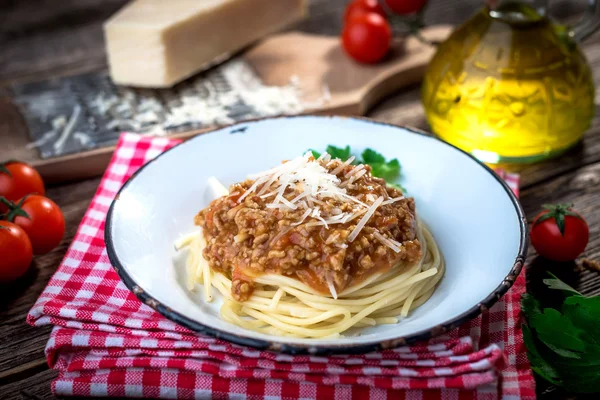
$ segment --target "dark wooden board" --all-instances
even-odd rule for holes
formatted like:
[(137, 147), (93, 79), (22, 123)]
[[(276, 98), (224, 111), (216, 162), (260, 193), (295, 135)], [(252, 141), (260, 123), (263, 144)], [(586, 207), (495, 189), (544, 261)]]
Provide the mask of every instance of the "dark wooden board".
[[(122, 5), (125, 0), (0, 0), (0, 85), (32, 81), (96, 70), (105, 66), (104, 51), (102, 46), (101, 21)], [(65, 184), (50, 188), (47, 193), (62, 207), (67, 219), (67, 233), (60, 247), (49, 254), (36, 259), (34, 273), (6, 292), (0, 304), (0, 399), (51, 399), (50, 383), (57, 374), (46, 367), (43, 351), (49, 328), (29, 328), (24, 321), (27, 312), (60, 262), (94, 193), (99, 180), (93, 179), (71, 184)], [(586, 256), (600, 260), (600, 213), (596, 212), (600, 205), (600, 121), (597, 117), (582, 146), (555, 160), (525, 168), (521, 172), (523, 187), (521, 200), (530, 221), (544, 202), (573, 201), (588, 218), (592, 233)], [(419, 87), (415, 85), (383, 102), (368, 115), (387, 122), (416, 126), (428, 130), (420, 104)], [(27, 140), (23, 122), (12, 106), (0, 101), (0, 151), (10, 151), (10, 155), (21, 159), (31, 155), (23, 147)], [(296, 28), (309, 33), (334, 34), (340, 31), (344, 0), (311, 0), (311, 18)], [(483, 4), (481, 0), (432, 0), (425, 17), (429, 23), (459, 23)], [(571, 274), (572, 266), (533, 263), (536, 254), (531, 250), (528, 262), (529, 291), (539, 283), (539, 274), (549, 267), (590, 293), (596, 291), (600, 283), (598, 274), (587, 272)], [(567, 17), (575, 15), (585, 7), (585, 1), (553, 1), (553, 14)], [(571, 396), (540, 383), (538, 390), (541, 399), (597, 399), (599, 395)], [(600, 36), (593, 36), (583, 47), (594, 70), (600, 69)], [(596, 72), (596, 83), (600, 82)]]

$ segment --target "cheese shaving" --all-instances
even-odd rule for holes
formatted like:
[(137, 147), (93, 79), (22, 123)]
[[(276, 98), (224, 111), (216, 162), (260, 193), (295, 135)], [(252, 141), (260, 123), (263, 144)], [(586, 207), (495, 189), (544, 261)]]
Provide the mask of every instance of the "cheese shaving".
[(271, 192), (260, 196), (261, 199), (265, 199), (269, 197), (273, 196), (277, 194), (277, 191), (273, 191)]
[(367, 170), (361, 170), (356, 173), (352, 175), (351, 175), (349, 180), (342, 183), (341, 187), (346, 187), (350, 185), (363, 176), (367, 173)]
[(347, 173), (346, 172), (345, 177), (349, 177), (357, 173), (364, 168), (364, 164), (358, 164), (360, 165), (356, 166), (351, 170)]
[(342, 223), (346, 223), (351, 221), (358, 217), (362, 215), (367, 211), (363, 209), (364, 210), (360, 210), (357, 212), (352, 214), (348, 214), (342, 221)]
[(400, 196), (395, 198), (393, 198), (385, 201), (381, 204), (384, 205), (391, 204), (402, 200), (406, 198), (404, 196)]
[(266, 208), (273, 209), (286, 209), (288, 208), (285, 204), (281, 204), (271, 203), (266, 205)]
[[(252, 193), (256, 193), (264, 199), (275, 195), (275, 199), (271, 204), (282, 204), (295, 211), (300, 205), (295, 204), (301, 199), (306, 198), (306, 204), (313, 209), (314, 203), (325, 204), (316, 197), (320, 193), (322, 197), (341, 198), (339, 197), (353, 198), (356, 203), (366, 205), (346, 193), (344, 189), (339, 186), (342, 181), (335, 175), (330, 172), (308, 152), (304, 155), (288, 161), (278, 166), (265, 171), (250, 175), (249, 179), (256, 179), (249, 189), (239, 197), (239, 203)], [(304, 191), (290, 201), (284, 197), (287, 189), (296, 190), (300, 188)], [(325, 160), (330, 155), (322, 155), (320, 160)], [(266, 205), (270, 208), (280, 208), (272, 206)], [(346, 166), (353, 160), (349, 159)]]
[[(344, 192), (336, 194), (339, 195), (337, 196), (343, 197), (355, 202), (356, 203), (361, 205), (364, 207), (369, 207), (363, 202), (362, 202), (356, 198), (347, 194)], [(318, 195), (326, 195), (329, 193), (325, 191), (323, 191), (315, 193)]]
[(327, 152), (325, 152), (321, 154), (317, 159), (317, 161), (321, 161), (325, 159), (325, 157), (329, 155)]
[(328, 229), (328, 225), (326, 221), (322, 218), (320, 214), (320, 210), (317, 208), (315, 208), (310, 216), (317, 219), (323, 223), (326, 229)]
[(328, 287), (333, 298), (336, 299), (338, 298), (337, 292), (334, 285), (333, 281), (330, 275), (328, 273), (326, 277)]
[(305, 212), (301, 217), (300, 220), (292, 224), (292, 226), (296, 226), (302, 224), (307, 217), (312, 213), (312, 209), (308, 208)]
[(280, 172), (280, 173), (273, 174), (273, 175), (269, 181), (265, 184), (263, 186), (259, 192), (258, 194), (260, 195), (265, 193), (271, 186), (283, 173), (284, 172)]
[(276, 199), (283, 203), (285, 205), (289, 208), (294, 210), (297, 209), (297, 205), (294, 204), (280, 195), (278, 195)]
[(346, 214), (339, 214), (341, 215), (334, 216), (326, 220), (322, 221), (316, 221), (310, 222), (306, 225), (309, 226), (319, 226), (323, 225), (327, 226), (330, 224), (337, 224), (344, 223), (344, 218), (346, 218)]
[(394, 252), (399, 253), (401, 249), (401, 244), (382, 235), (380, 232), (376, 231), (373, 236), (382, 243), (394, 251)]
[(309, 195), (308, 191), (300, 194), (291, 200), (291, 203), (295, 204), (297, 202), (301, 199)]
[(243, 194), (239, 197), (238, 202), (239, 203), (241, 203), (243, 199), (253, 192), (254, 192), (257, 187), (261, 184), (265, 182), (267, 180), (264, 178), (259, 178), (261, 179), (256, 179), (256, 180), (250, 188)]
[(333, 175), (336, 175), (353, 162), (355, 158), (355, 156), (352, 156), (345, 161), (345, 162), (340, 165), (334, 170), (330, 173)]
[(348, 241), (351, 242), (357, 237), (360, 232), (364, 227), (370, 218), (375, 212), (378, 207), (380, 206), (383, 201), (383, 197), (381, 196), (375, 200), (353, 230), (348, 237)]

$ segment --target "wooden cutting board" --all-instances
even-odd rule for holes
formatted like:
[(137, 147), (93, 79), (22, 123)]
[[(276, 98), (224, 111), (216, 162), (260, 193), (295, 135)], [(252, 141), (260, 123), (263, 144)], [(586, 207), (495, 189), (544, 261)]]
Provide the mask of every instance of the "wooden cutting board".
[[(383, 62), (372, 65), (361, 65), (349, 59), (340, 47), (339, 38), (292, 32), (272, 36), (218, 67), (167, 90), (138, 90), (113, 86), (104, 70), (85, 75), (66, 77), (44, 82), (27, 83), (12, 88), (12, 99), (26, 123), (28, 132), (22, 132), (22, 147), (34, 140), (38, 140), (52, 128), (51, 121), (60, 113), (64, 124), (69, 125), (74, 109), (77, 114), (72, 131), (89, 133), (96, 148), (90, 150), (80, 143), (76, 143), (72, 134), (66, 136), (58, 131), (53, 140), (60, 141), (62, 152), (51, 152), (58, 147), (51, 141), (29, 160), (49, 183), (82, 179), (101, 175), (109, 161), (120, 130), (137, 131), (118, 127), (108, 128), (114, 115), (99, 115), (95, 105), (100, 94), (106, 92), (119, 101), (127, 97), (144, 97), (158, 99), (168, 112), (169, 104), (178, 102), (183, 96), (204, 96), (207, 89), (218, 92), (211, 101), (218, 101), (226, 96), (230, 99), (236, 89), (227, 84), (227, 70), (233, 63), (249, 67), (263, 86), (278, 87), (289, 85), (291, 80), (297, 80), (302, 114), (328, 114), (363, 115), (383, 98), (407, 86), (420, 82), (428, 63), (435, 51), (435, 47), (421, 42), (413, 37), (395, 40), (392, 50)], [(185, 140), (222, 124), (209, 120), (174, 127), (168, 131), (169, 136)], [(265, 116), (247, 99), (247, 104), (236, 104), (229, 122)], [(434, 26), (422, 30), (422, 35), (432, 42), (441, 42), (450, 34), (451, 26)], [(13, 157), (0, 150), (0, 160)]]
[[(319, 98), (326, 83), (332, 98), (317, 109), (307, 110), (308, 114), (316, 112), (355, 115), (363, 115), (383, 98), (402, 88), (421, 81), (427, 65), (436, 50), (434, 46), (424, 44), (413, 37), (395, 42), (392, 50), (384, 62), (371, 65), (358, 64), (349, 58), (340, 46), (338, 38), (317, 36), (298, 33), (291, 33), (270, 38), (242, 56), (257, 72), (266, 85), (285, 85), (289, 80), (291, 75), (297, 75), (302, 83), (302, 90), (307, 92), (309, 98)], [(423, 35), (430, 40), (436, 42), (444, 40), (450, 33), (450, 26), (434, 26), (423, 31)]]

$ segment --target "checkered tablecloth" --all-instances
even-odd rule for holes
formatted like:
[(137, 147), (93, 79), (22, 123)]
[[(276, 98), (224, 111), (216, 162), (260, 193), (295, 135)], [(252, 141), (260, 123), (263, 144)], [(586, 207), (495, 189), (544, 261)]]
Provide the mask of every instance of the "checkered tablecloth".
[[(534, 382), (529, 368), (518, 322), (520, 297), (525, 287), (522, 273), (511, 290), (490, 310), (446, 335), (417, 345), (362, 355), (344, 355), (325, 357), (284, 355), (247, 348), (196, 334), (172, 322), (141, 302), (126, 288), (110, 265), (103, 239), (105, 217), (111, 202), (121, 185), (143, 164), (178, 142), (124, 133), (94, 198), (63, 261), (26, 319), (32, 326), (55, 325), (45, 350), (49, 365), (60, 372), (51, 389), (58, 395), (173, 398), (300, 399), (442, 399), (535, 399)], [(504, 174), (503, 178), (517, 191), (518, 176)]]

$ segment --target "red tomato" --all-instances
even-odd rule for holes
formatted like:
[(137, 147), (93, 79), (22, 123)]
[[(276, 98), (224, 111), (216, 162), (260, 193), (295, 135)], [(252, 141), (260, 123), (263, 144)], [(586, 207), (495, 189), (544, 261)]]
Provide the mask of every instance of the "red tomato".
[[(15, 201), (29, 194), (34, 193), (44, 195), (45, 193), (44, 185), (41, 177), (35, 169), (27, 164), (15, 161), (11, 161), (0, 164), (0, 195), (11, 201)], [(0, 213), (6, 212), (7, 207), (0, 203)]]
[(379, 15), (371, 12), (355, 17), (346, 25), (342, 34), (342, 41), (344, 49), (354, 60), (364, 63), (374, 63), (380, 61), (386, 54), (389, 51), (392, 33), (389, 25), (386, 19)]
[(378, 0), (354, 0), (349, 3), (346, 9), (344, 16), (344, 21), (346, 24), (352, 19), (360, 15), (370, 12), (374, 12), (380, 15), (385, 18), (386, 17), (385, 12), (382, 6), (380, 5)]
[(31, 264), (32, 258), (32, 246), (30, 240), (24, 230), (15, 224), (7, 221), (0, 221), (0, 283), (5, 283), (13, 281), (25, 274)]
[(14, 210), (9, 213), (9, 220), (12, 220), (24, 230), (30, 238), (34, 254), (46, 254), (60, 244), (65, 232), (65, 224), (64, 217), (59, 207), (51, 200), (43, 196), (37, 195), (31, 195), (20, 201), (18, 207), (29, 216), (15, 214), (14, 220), (10, 216), (16, 212)]
[(563, 262), (575, 260), (586, 248), (589, 238), (589, 228), (586, 222), (580, 214), (572, 210), (569, 205), (563, 204), (558, 205), (544, 205), (546, 210), (540, 213), (535, 219), (532, 225), (530, 233), (531, 241), (533, 246), (540, 255), (551, 260)]
[(385, 0), (386, 5), (396, 14), (403, 15), (407, 15), (414, 14), (420, 11), (424, 7), (428, 0)]

